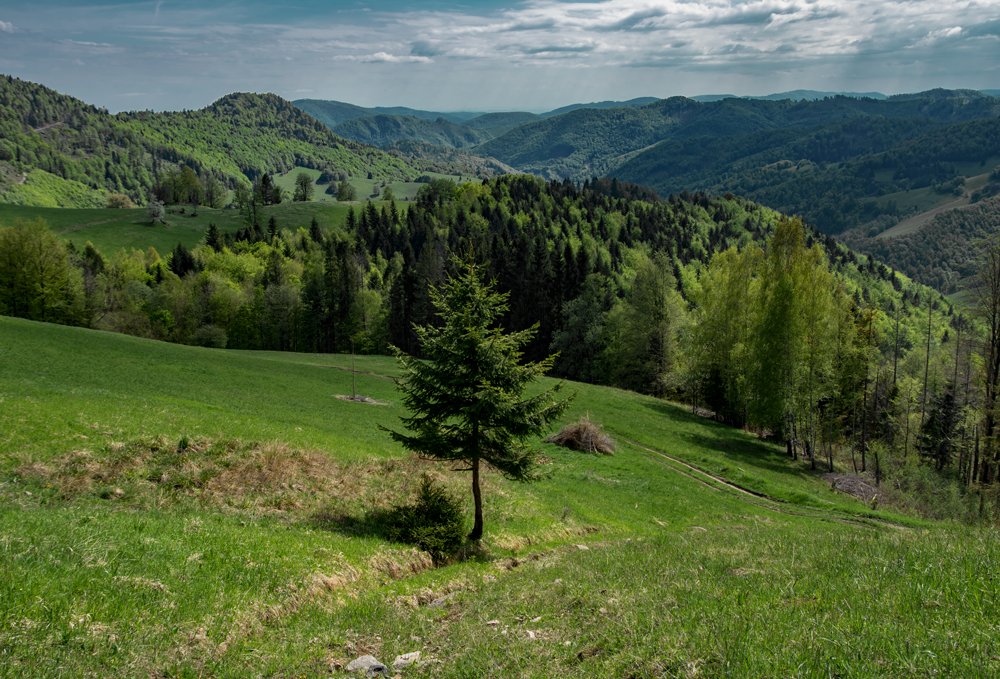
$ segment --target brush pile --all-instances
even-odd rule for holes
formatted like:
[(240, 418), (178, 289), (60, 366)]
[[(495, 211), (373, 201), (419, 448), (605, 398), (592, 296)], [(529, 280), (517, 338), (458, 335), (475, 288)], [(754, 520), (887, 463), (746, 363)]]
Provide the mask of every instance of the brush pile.
[(575, 450), (593, 454), (598, 453), (606, 455), (613, 455), (617, 448), (615, 441), (610, 437), (601, 431), (600, 426), (591, 421), (588, 417), (582, 417), (577, 423), (566, 425), (557, 433), (545, 438), (543, 442), (552, 443)]

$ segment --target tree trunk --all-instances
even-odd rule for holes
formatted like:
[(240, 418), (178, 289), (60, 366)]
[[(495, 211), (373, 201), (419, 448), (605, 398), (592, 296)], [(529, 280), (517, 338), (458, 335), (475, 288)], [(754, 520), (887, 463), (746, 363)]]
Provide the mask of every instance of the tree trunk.
[(482, 499), (480, 484), (480, 461), (478, 457), (472, 460), (472, 486), (475, 509), (474, 527), (468, 536), (468, 540), (475, 541), (480, 540), (483, 534), (483, 522)]

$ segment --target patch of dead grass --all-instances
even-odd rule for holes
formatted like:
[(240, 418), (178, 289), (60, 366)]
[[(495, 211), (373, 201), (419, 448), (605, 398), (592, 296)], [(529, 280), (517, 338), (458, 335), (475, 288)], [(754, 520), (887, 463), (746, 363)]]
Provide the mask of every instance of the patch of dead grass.
[(543, 442), (552, 443), (575, 450), (593, 454), (598, 453), (606, 455), (613, 455), (617, 449), (617, 445), (613, 439), (602, 431), (600, 426), (584, 416), (576, 423), (564, 426), (559, 432), (545, 438)]

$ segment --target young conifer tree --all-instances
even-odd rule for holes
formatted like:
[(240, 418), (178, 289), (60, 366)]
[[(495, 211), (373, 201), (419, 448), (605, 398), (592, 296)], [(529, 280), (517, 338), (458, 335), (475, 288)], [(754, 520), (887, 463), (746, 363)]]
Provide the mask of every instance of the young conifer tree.
[(475, 541), (484, 535), (480, 475), (484, 465), (513, 480), (525, 482), (538, 479), (536, 452), (525, 443), (528, 438), (541, 434), (567, 407), (572, 398), (554, 399), (562, 383), (533, 397), (523, 398), (524, 388), (551, 368), (554, 355), (540, 362), (520, 364), (521, 348), (535, 335), (538, 325), (520, 332), (507, 333), (494, 324), (507, 309), (507, 295), (495, 292), (493, 283), (483, 283), (483, 266), (474, 264), (471, 253), (457, 263), (459, 271), (439, 289), (431, 288), (431, 298), (443, 325), (415, 326), (416, 336), (428, 361), (419, 360), (395, 348), (402, 374), (395, 382), (411, 415), (400, 419), (412, 435), (389, 430), (390, 436), (406, 448), (428, 459), (468, 462), (471, 473), (476, 518), (469, 539)]

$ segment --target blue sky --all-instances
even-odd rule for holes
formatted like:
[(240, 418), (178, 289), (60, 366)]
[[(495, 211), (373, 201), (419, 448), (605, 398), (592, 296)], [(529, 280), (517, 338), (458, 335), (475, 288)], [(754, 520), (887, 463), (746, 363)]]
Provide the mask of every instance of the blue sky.
[(333, 99), (368, 106), (403, 106), (442, 111), (547, 110), (575, 102), (719, 93), (760, 94), (792, 90), (911, 92), (934, 87), (1000, 89), (1000, 0), (895, 0), (628, 0), (573, 2), (544, 0), (449, 3), (419, 0), (368, 3), (304, 0), (276, 2), (105, 1), (33, 0), (0, 3), (0, 72), (35, 81), (110, 110), (199, 108), (232, 91), (273, 92), (287, 98)]

